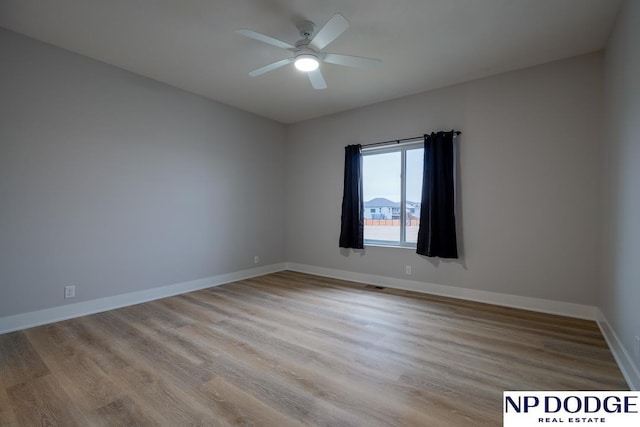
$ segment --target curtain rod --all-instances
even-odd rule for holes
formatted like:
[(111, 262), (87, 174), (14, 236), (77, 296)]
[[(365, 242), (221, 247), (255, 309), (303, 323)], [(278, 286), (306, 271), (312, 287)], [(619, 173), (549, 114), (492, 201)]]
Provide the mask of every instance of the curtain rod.
[[(393, 143), (398, 144), (402, 142), (414, 140), (418, 139), (422, 139), (425, 135), (420, 135), (422, 136), (392, 140), (385, 141), (367, 144), (363, 144), (360, 146), (364, 148), (367, 147), (376, 146), (380, 145), (391, 144)], [(455, 136), (456, 135), (460, 135), (462, 131), (450, 131), (453, 132)]]

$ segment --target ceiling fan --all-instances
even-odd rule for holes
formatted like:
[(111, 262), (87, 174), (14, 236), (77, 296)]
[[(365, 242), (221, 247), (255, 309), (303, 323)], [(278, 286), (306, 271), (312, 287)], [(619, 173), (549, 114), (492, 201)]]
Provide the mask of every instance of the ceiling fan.
[(249, 72), (250, 76), (255, 77), (284, 66), (293, 63), (297, 69), (307, 73), (311, 84), (314, 89), (325, 89), (327, 84), (319, 68), (320, 62), (330, 63), (350, 67), (366, 69), (374, 67), (382, 61), (375, 59), (346, 55), (320, 52), (338, 37), (349, 27), (349, 23), (343, 15), (337, 13), (316, 33), (315, 24), (310, 21), (305, 21), (298, 25), (298, 29), (302, 38), (293, 45), (249, 29), (238, 29), (236, 32), (247, 37), (293, 52), (291, 57), (264, 66)]

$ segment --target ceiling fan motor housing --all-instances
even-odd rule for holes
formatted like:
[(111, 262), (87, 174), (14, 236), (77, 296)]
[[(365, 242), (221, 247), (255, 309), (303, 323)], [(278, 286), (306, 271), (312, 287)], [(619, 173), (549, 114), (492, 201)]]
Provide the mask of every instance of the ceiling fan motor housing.
[(318, 57), (318, 53), (315, 49), (311, 48), (308, 44), (308, 40), (302, 40), (298, 42), (297, 41), (296, 46), (294, 52), (294, 58), (296, 58), (300, 55), (309, 55), (313, 56), (317, 58)]

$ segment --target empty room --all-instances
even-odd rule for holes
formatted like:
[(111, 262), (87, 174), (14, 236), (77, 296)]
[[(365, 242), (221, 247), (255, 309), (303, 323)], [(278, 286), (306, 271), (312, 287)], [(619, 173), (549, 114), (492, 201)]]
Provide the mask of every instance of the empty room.
[(180, 0), (1, 0), (0, 5), (0, 426), (240, 425), (275, 426), (518, 426), (578, 423), (637, 426), (640, 418), (640, 0)]

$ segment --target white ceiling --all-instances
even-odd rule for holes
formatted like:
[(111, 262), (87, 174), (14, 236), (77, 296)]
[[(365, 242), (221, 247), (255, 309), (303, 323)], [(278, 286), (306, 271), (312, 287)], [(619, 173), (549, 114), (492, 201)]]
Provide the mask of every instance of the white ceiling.
[[(0, 26), (151, 78), (284, 123), (291, 123), (402, 96), (602, 49), (614, 23), (620, 0), (263, 0), (0, 0)], [(249, 77), (248, 71), (289, 56), (289, 52), (240, 36), (233, 29), (248, 28), (291, 43), (300, 39), (295, 23), (308, 19), (321, 26), (337, 11), (350, 21), (351, 27), (323, 51), (376, 58), (384, 62), (374, 70), (360, 70), (322, 63), (321, 68), (328, 85), (326, 90), (313, 90), (305, 76), (291, 65), (255, 78)]]

